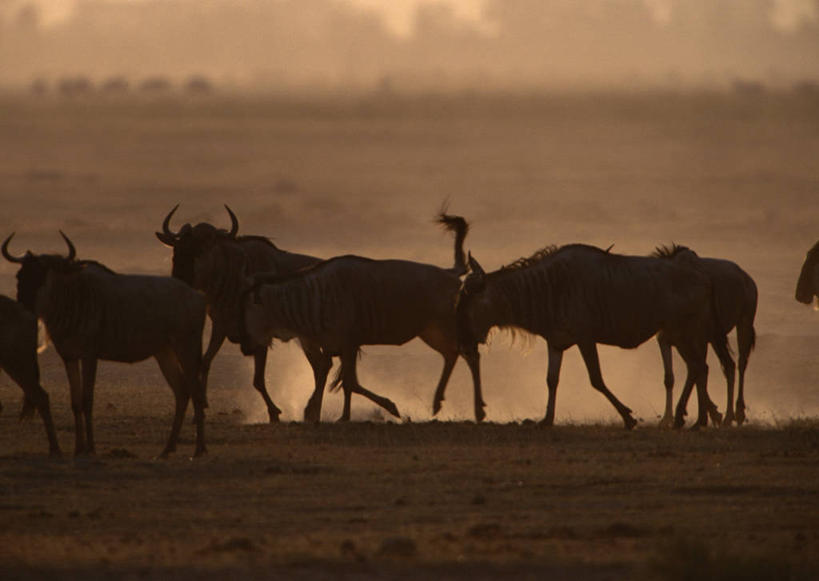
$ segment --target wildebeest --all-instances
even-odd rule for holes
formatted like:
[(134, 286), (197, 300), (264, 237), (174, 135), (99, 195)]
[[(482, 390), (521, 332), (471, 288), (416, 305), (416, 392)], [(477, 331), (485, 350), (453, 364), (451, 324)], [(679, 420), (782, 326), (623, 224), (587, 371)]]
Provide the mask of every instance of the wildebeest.
[(796, 301), (806, 304), (811, 304), (815, 297), (819, 297), (819, 241), (812, 248), (808, 250), (805, 260), (803, 264), (797, 284), (795, 294)]
[(547, 380), (548, 400), (546, 415), (540, 424), (550, 426), (554, 421), (556, 393), (563, 351), (575, 344), (579, 347), (593, 387), (605, 395), (620, 414), (627, 430), (636, 424), (630, 409), (620, 402), (604, 383), (599, 364), (597, 342), (633, 349), (660, 331), (677, 348), (686, 362), (688, 374), (684, 395), (676, 409), (675, 426), (684, 424), (685, 403), (692, 386), (696, 382), (700, 407), (696, 426), (706, 425), (707, 369), (705, 359), (707, 343), (713, 332), (711, 285), (707, 276), (689, 267), (658, 258), (617, 255), (588, 245), (572, 244), (561, 247), (549, 247), (489, 274), (470, 256), (470, 271), (464, 281), (456, 307), (459, 348), (480, 382), (478, 343), (484, 343), (491, 327), (520, 329), (542, 337), (547, 341), (549, 357)]
[[(450, 269), (404, 260), (376, 260), (350, 255), (332, 258), (302, 271), (288, 275), (257, 274), (246, 296), (241, 347), (244, 353), (252, 352), (276, 338), (287, 340), (293, 338), (306, 339), (320, 345), (327, 354), (341, 357), (341, 367), (338, 379), (344, 392), (343, 420), (349, 420), (351, 393), (362, 393), (398, 417), (398, 411), (390, 400), (373, 394), (361, 386), (356, 376), (356, 361), (362, 345), (401, 345), (417, 336), (443, 356), (444, 365), (436, 390), (435, 401), (438, 407), (458, 356), (454, 303), (460, 284), (460, 275), (466, 269), (463, 245), (468, 226), (462, 217), (440, 216), (444, 225), (456, 233), (454, 266)], [(475, 383), (475, 417), (479, 422), (484, 416), (484, 403)]]
[[(700, 257), (688, 247), (673, 244), (669, 246), (661, 246), (656, 249), (653, 256), (670, 259), (700, 270), (710, 278), (715, 301), (717, 330), (726, 335), (736, 327), (739, 356), (739, 371), (736, 412), (734, 406), (734, 385), (736, 366), (726, 343), (719, 341), (712, 345), (720, 361), (727, 385), (727, 408), (723, 423), (729, 426), (733, 420), (740, 426), (745, 420), (744, 379), (749, 356), (755, 344), (754, 318), (756, 313), (758, 294), (756, 284), (750, 276), (734, 262), (723, 259)], [(666, 395), (666, 408), (660, 426), (670, 426), (672, 422), (671, 404), (674, 381), (670, 346), (661, 333), (657, 338), (664, 363)]]
[(205, 316), (205, 298), (180, 281), (169, 277), (126, 275), (117, 274), (98, 262), (76, 259), (76, 250), (69, 238), (61, 232), (69, 251), (67, 256), (27, 253), (19, 257), (10, 254), (8, 248), (14, 232), (2, 244), (2, 254), (7, 260), (21, 265), (17, 275), (17, 297), (23, 306), (43, 321), (53, 344), (64, 363), (70, 385), (72, 409), (75, 421), (75, 454), (93, 454), (95, 450), (92, 419), (93, 395), (98, 359), (134, 363), (154, 356), (175, 397), (175, 413), (171, 433), (162, 457), (175, 450), (180, 429), (189, 400), (193, 399), (196, 430), (195, 456), (205, 453), (204, 432), (204, 409), (207, 405), (205, 392), (198, 378), (201, 359), (201, 339)]
[(37, 410), (43, 420), (49, 444), (50, 455), (57, 456), (61, 454), (50, 411), (49, 397), (40, 384), (40, 375), (37, 357), (37, 319), (19, 303), (7, 297), (0, 295), (0, 370), (5, 370), (12, 379), (20, 386), (24, 393), (24, 404), (21, 418)]
[[(156, 233), (158, 240), (173, 248), (172, 276), (205, 293), (212, 325), (210, 340), (202, 361), (201, 381), (206, 385), (211, 362), (226, 338), (238, 344), (239, 319), (241, 315), (241, 291), (245, 282), (244, 276), (258, 272), (289, 273), (319, 262), (319, 258), (281, 250), (266, 237), (249, 235), (237, 236), (239, 228), (238, 219), (229, 207), (225, 206), (231, 220), (231, 230), (219, 229), (208, 223), (200, 223), (194, 226), (187, 223), (177, 232), (170, 231), (170, 221), (177, 208), (177, 204), (163, 220), (162, 231)], [(270, 422), (278, 421), (281, 411), (274, 403), (266, 390), (265, 375), (267, 345), (262, 345), (253, 353), (255, 366), (253, 384), (263, 398), (267, 407)], [(313, 370), (316, 386), (323, 386), (332, 363), (330, 357), (324, 354), (318, 346), (305, 339), (300, 344)], [(305, 419), (319, 421), (310, 407), (305, 413)]]

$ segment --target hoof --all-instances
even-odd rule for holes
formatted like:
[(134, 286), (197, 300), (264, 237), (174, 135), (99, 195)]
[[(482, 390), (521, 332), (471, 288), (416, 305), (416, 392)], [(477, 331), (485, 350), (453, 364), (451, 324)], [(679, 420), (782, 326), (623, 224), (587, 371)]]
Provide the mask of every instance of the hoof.
[(630, 415), (623, 418), (624, 420), (624, 425), (625, 429), (630, 430), (634, 428), (637, 424), (639, 422)]
[(442, 400), (438, 400), (436, 399), (433, 403), (432, 410), (433, 408), (433, 416), (437, 415), (440, 411), (442, 407)]
[(736, 415), (735, 420), (738, 426), (740, 426), (745, 422), (746, 418), (744, 409), (738, 409), (736, 413)]
[(663, 429), (671, 429), (673, 426), (673, 418), (669, 417), (663, 417), (658, 424), (658, 428)]
[(545, 418), (544, 419), (538, 422), (537, 425), (540, 428), (548, 429), (553, 427), (553, 420), (549, 420)]
[(396, 405), (390, 400), (386, 400), (384, 403), (383, 408), (392, 415), (397, 418), (401, 417)]
[(481, 408), (479, 408), (475, 410), (475, 418), (477, 423), (478, 423), (482, 422), (485, 418), (486, 416), (485, 411)]

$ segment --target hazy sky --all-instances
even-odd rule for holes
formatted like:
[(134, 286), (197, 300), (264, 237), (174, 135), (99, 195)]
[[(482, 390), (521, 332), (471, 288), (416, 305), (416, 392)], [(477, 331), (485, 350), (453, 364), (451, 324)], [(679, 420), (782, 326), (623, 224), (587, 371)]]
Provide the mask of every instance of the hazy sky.
[[(489, 33), (493, 30), (492, 20), (486, 14), (488, 0), (337, 0), (342, 4), (349, 4), (380, 14), (389, 29), (397, 35), (405, 36), (411, 34), (416, 11), (420, 5), (448, 5), (455, 15), (466, 24)], [(769, 14), (772, 25), (783, 31), (793, 30), (805, 22), (816, 22), (819, 18), (819, 9), (815, 0), (771, 0)], [(84, 0), (0, 0), (0, 5), (12, 11), (25, 4), (32, 4), (40, 7), (44, 26), (54, 26), (64, 22), (70, 18), (77, 5), (81, 4)], [(675, 5), (685, 0), (642, 0), (658, 24), (666, 24), (674, 18)], [(92, 0), (97, 3), (135, 3), (143, 0)], [(587, 3), (591, 10), (595, 4), (614, 3), (618, 0), (593, 0)], [(167, 2), (190, 2), (190, 0), (167, 0)]]
[(163, 74), (178, 79), (199, 73), (214, 77), (220, 84), (266, 86), (286, 89), (318, 86), (368, 88), (380, 86), (386, 78), (393, 87), (437, 88), (602, 86), (724, 86), (741, 77), (786, 87), (805, 79), (819, 80), (819, 0), (233, 0), (0, 0), (0, 82), (26, 85), (36, 78), (50, 79), (81, 74), (96, 81), (119, 75), (134, 79)]

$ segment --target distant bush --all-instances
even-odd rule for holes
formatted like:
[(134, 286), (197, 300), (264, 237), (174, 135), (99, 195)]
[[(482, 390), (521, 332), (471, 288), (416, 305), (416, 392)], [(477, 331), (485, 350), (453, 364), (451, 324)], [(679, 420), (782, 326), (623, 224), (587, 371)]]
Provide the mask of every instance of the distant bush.
[(30, 88), (30, 93), (37, 96), (41, 96), (47, 94), (48, 90), (48, 84), (46, 80), (41, 78), (37, 78), (31, 83)]
[(738, 79), (733, 82), (733, 92), (738, 95), (743, 96), (758, 96), (764, 94), (766, 91), (765, 85), (761, 82), (753, 80), (742, 79)]
[(100, 86), (100, 91), (109, 94), (115, 94), (127, 92), (129, 88), (129, 82), (123, 76), (116, 76), (108, 79)]
[(88, 94), (93, 90), (93, 85), (87, 77), (83, 76), (78, 76), (74, 77), (65, 77), (58, 80), (57, 89), (60, 95), (66, 97), (71, 97)]
[(210, 94), (213, 90), (213, 83), (207, 78), (200, 75), (189, 77), (184, 87), (186, 92), (194, 94)]
[(142, 82), (139, 87), (140, 91), (148, 93), (158, 93), (167, 92), (172, 89), (172, 83), (166, 77), (158, 76), (153, 77), (149, 77)]

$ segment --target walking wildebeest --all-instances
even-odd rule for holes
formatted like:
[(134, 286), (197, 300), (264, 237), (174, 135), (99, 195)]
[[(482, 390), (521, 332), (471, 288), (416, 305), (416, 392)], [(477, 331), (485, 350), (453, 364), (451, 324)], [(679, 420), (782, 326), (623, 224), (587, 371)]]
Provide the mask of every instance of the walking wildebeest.
[[(325, 352), (342, 359), (338, 379), (344, 391), (344, 406), (341, 420), (349, 420), (352, 392), (362, 393), (398, 417), (398, 411), (390, 400), (373, 394), (361, 386), (356, 375), (357, 358), (362, 345), (401, 345), (417, 336), (443, 356), (444, 364), (437, 388), (435, 401), (439, 403), (458, 356), (454, 303), (460, 284), (459, 274), (466, 271), (462, 245), (468, 226), (461, 217), (447, 217), (446, 226), (456, 232), (455, 265), (450, 269), (404, 260), (375, 260), (351, 255), (336, 257), (290, 275), (256, 274), (246, 296), (241, 347), (244, 353), (250, 353), (276, 338), (287, 340), (294, 338), (307, 339), (321, 345)], [(476, 382), (475, 387), (475, 417), (478, 422), (484, 418), (484, 404)], [(310, 400), (317, 399), (320, 407), (321, 396), (318, 392)]]
[[(745, 420), (744, 379), (749, 356), (755, 344), (754, 322), (758, 295), (756, 284), (750, 276), (734, 262), (723, 259), (700, 257), (690, 248), (673, 244), (669, 247), (661, 246), (656, 249), (652, 256), (674, 260), (700, 270), (710, 278), (714, 295), (718, 331), (726, 336), (736, 326), (739, 355), (739, 375), (736, 410), (734, 406), (734, 383), (736, 366), (726, 343), (718, 342), (712, 345), (720, 361), (727, 385), (727, 408), (723, 423), (729, 426), (733, 420), (740, 426)], [(665, 374), (666, 400), (665, 414), (660, 422), (660, 426), (670, 426), (672, 422), (672, 394), (674, 382), (671, 353), (671, 347), (660, 333), (657, 338), (663, 360)]]
[(169, 441), (160, 456), (164, 457), (174, 451), (189, 399), (193, 399), (196, 430), (195, 456), (205, 453), (204, 432), (204, 409), (207, 405), (205, 393), (198, 378), (201, 358), (201, 339), (205, 316), (205, 298), (180, 281), (169, 277), (126, 275), (117, 274), (95, 261), (77, 260), (75, 247), (67, 236), (60, 231), (69, 249), (68, 256), (27, 253), (19, 257), (10, 255), (8, 248), (14, 232), (2, 244), (2, 254), (7, 260), (21, 265), (17, 275), (17, 299), (30, 311), (43, 321), (50, 337), (65, 366), (71, 390), (72, 409), (75, 420), (75, 454), (93, 454), (95, 450), (92, 419), (93, 395), (98, 359), (125, 362), (136, 362), (154, 356), (175, 397), (175, 414)]
[(808, 250), (805, 260), (803, 264), (797, 284), (795, 293), (795, 297), (797, 301), (808, 305), (812, 303), (815, 297), (819, 297), (819, 241), (812, 248)]
[[(281, 250), (266, 237), (250, 235), (237, 236), (239, 228), (238, 220), (230, 208), (224, 205), (231, 219), (231, 231), (219, 229), (208, 223), (200, 223), (194, 226), (187, 223), (177, 232), (170, 231), (170, 221), (178, 205), (169, 212), (162, 224), (162, 232), (156, 232), (157, 239), (173, 249), (172, 276), (205, 293), (212, 325), (210, 340), (202, 359), (201, 382), (206, 386), (211, 362), (227, 337), (231, 342), (238, 343), (238, 327), (241, 310), (240, 295), (245, 282), (241, 268), (246, 269), (248, 275), (259, 272), (290, 273), (319, 262), (319, 258)], [(278, 421), (281, 411), (271, 399), (266, 388), (265, 377), (267, 350), (266, 344), (254, 352), (254, 375), (253, 384), (265, 401), (270, 423)], [(306, 340), (300, 344), (313, 370), (316, 385), (323, 386), (332, 363), (319, 347)], [(241, 258), (228, 260), (228, 256), (237, 254)], [(318, 421), (317, 417), (307, 417), (307, 411), (304, 419)]]
[(37, 319), (19, 303), (7, 297), (0, 295), (0, 370), (5, 370), (12, 379), (20, 386), (24, 393), (24, 402), (21, 418), (30, 415), (36, 409), (43, 420), (49, 444), (50, 456), (57, 456), (61, 454), (51, 415), (48, 395), (40, 384), (40, 374), (37, 357)]
[(551, 426), (554, 420), (556, 394), (563, 351), (575, 344), (579, 347), (593, 387), (605, 395), (619, 413), (627, 430), (637, 424), (629, 408), (622, 404), (606, 386), (601, 375), (596, 344), (601, 343), (633, 349), (660, 331), (679, 351), (687, 364), (688, 374), (684, 395), (677, 407), (675, 426), (684, 424), (685, 403), (692, 387), (696, 382), (700, 408), (696, 426), (706, 425), (707, 369), (705, 358), (708, 339), (713, 335), (711, 284), (706, 276), (689, 267), (656, 258), (618, 255), (587, 245), (573, 244), (558, 248), (549, 247), (489, 274), (470, 256), (470, 271), (464, 281), (456, 307), (459, 347), (480, 385), (478, 343), (484, 343), (491, 327), (520, 329), (544, 338), (548, 345), (548, 406), (542, 425)]

